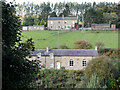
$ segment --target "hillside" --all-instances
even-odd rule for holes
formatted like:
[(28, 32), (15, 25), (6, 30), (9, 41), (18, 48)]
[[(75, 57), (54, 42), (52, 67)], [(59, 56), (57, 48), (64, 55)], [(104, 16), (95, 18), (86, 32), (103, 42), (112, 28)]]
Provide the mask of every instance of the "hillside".
[(118, 48), (118, 32), (116, 31), (98, 31), (100, 32), (96, 31), (85, 31), (84, 35), (83, 33), (80, 32), (82, 31), (59, 31), (59, 39), (58, 36), (58, 31), (23, 31), (22, 34), (22, 40), (24, 41), (29, 38), (33, 38), (33, 41), (36, 43), (34, 44), (36, 48), (40, 49), (43, 48), (47, 48), (45, 47), (50, 46), (52, 48), (58, 48), (58, 42), (59, 40), (59, 45), (61, 45), (65, 44), (70, 48), (72, 49), (74, 46), (74, 42), (78, 40), (85, 40), (89, 41), (92, 45), (93, 47), (91, 48), (94, 48), (96, 42), (103, 42), (105, 44), (105, 48)]

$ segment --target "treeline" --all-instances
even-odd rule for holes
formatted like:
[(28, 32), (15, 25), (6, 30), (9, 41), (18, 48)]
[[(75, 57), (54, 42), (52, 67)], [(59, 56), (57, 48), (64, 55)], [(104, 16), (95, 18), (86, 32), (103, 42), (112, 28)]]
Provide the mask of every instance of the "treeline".
[(52, 17), (61, 17), (62, 15), (67, 16), (74, 16), (79, 15), (80, 21), (81, 19), (81, 13), (82, 15), (83, 11), (85, 11), (84, 16), (85, 14), (85, 26), (88, 27), (93, 23), (115, 23), (116, 25), (118, 17), (117, 14), (117, 8), (116, 3), (109, 2), (105, 2), (95, 3), (97, 2), (89, 3), (85, 3), (87, 2), (80, 4), (76, 2), (70, 2), (64, 3), (66, 2), (61, 3), (63, 2), (56, 3), (54, 4), (49, 2), (45, 3), (46, 2), (38, 4), (30, 3), (29, 2), (27, 3), (24, 2), (23, 4), (17, 4), (16, 9), (17, 14), (21, 16), (23, 20), (22, 25), (40, 25), (40, 21), (43, 19), (46, 23), (44, 23), (46, 27), (47, 26), (47, 22), (48, 16), (49, 15)]

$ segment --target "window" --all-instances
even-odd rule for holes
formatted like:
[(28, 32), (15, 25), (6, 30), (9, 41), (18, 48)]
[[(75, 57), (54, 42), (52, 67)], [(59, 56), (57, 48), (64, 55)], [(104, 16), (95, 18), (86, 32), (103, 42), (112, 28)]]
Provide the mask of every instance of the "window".
[(82, 62), (82, 66), (86, 66), (86, 61), (85, 58)]
[(53, 67), (53, 63), (50, 63), (50, 67)]
[(66, 22), (68, 21), (64, 21), (64, 24), (68, 23)]
[(73, 60), (70, 60), (70, 66), (73, 66)]
[(60, 28), (60, 26), (57, 27)]
[(60, 22), (61, 21), (57, 22), (60, 23)]
[(71, 22), (74, 24), (74, 21)]
[(51, 21), (51, 24), (53, 24), (53, 21)]
[(66, 28), (66, 26), (63, 27)]
[(51, 27), (52, 29), (52, 26)]
[(53, 59), (53, 53), (50, 54), (50, 59)]

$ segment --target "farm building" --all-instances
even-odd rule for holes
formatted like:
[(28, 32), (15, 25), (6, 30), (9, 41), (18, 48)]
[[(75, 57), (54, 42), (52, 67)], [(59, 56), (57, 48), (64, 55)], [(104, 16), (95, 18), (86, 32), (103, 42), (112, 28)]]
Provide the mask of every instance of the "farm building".
[(36, 60), (36, 59), (40, 61), (41, 61), (41, 66), (42, 66), (47, 69), (60, 69), (62, 67), (66, 68), (64, 69), (73, 70), (79, 70), (83, 69), (87, 66), (88, 62), (92, 60), (92, 59), (97, 57), (98, 56), (98, 52), (97, 49), (87, 49), (89, 50), (80, 49), (82, 50), (78, 49), (51, 49), (48, 47), (45, 49), (37, 49), (33, 52), (27, 57), (29, 60)]
[(77, 24), (78, 20), (78, 17), (63, 17), (65, 16), (59, 17), (50, 17), (49, 15), (48, 20), (48, 28), (51, 30), (58, 30), (58, 29), (62, 30), (66, 30), (69, 29), (67, 30), (72, 29), (77, 29), (78, 22)]
[(92, 30), (111, 30), (116, 29), (116, 25), (112, 24), (111, 25), (109, 24), (92, 24), (91, 27)]
[(22, 30), (26, 31), (37, 30), (44, 30), (44, 25), (34, 25), (32, 26), (23, 26)]

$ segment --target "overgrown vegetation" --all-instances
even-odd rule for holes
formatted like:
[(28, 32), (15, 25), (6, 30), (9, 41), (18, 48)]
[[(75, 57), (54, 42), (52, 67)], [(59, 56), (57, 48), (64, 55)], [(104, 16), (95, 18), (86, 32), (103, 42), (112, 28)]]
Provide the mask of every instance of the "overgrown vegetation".
[(21, 43), (21, 28), (20, 24), (21, 22), (19, 18), (14, 14), (16, 13), (14, 5), (11, 3), (7, 3), (3, 1), (2, 2), (2, 69), (3, 67), (2, 74), (2, 88), (6, 90), (12, 89), (17, 88), (15, 89), (21, 88), (25, 88), (23, 89), (35, 87), (34, 86), (36, 78), (36, 74), (39, 68), (36, 62), (27, 60), (26, 57), (26, 56), (30, 54), (30, 50), (34, 51), (34, 47), (32, 39), (28, 39), (25, 43)]

